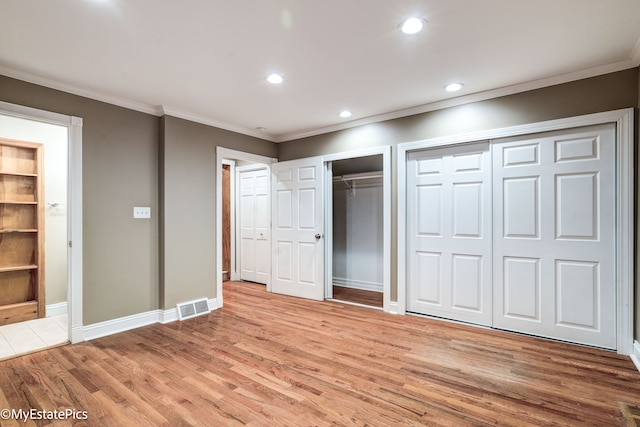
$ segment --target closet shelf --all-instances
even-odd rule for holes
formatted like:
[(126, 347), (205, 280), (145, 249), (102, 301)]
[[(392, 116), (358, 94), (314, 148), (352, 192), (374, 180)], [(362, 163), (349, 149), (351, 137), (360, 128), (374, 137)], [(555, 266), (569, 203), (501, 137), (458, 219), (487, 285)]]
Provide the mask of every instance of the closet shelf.
[(36, 233), (39, 231), (36, 229), (9, 229), (1, 230), (0, 228), (0, 234), (20, 233)]
[(36, 269), (39, 267), (36, 265), (22, 265), (18, 266), (0, 267), (0, 273), (17, 271), (32, 270)]

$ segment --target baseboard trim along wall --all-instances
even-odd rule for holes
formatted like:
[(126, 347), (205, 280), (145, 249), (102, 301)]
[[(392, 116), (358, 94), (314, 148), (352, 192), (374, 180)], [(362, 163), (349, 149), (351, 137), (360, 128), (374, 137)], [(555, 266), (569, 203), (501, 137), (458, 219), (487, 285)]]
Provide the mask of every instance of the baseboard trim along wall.
[(350, 279), (337, 277), (333, 277), (333, 285), (340, 286), (349, 288), (379, 292), (383, 292), (383, 284), (374, 282), (363, 281)]
[(634, 344), (632, 353), (630, 357), (633, 362), (640, 373), (640, 342), (634, 340)]
[[(177, 308), (166, 310), (155, 310), (115, 319), (86, 326), (82, 330), (82, 340), (87, 341), (114, 334), (157, 323), (165, 324), (173, 322), (178, 320)], [(207, 300), (209, 307), (213, 310), (219, 309), (217, 298)]]
[(50, 317), (67, 314), (67, 303), (66, 301), (64, 302), (47, 305), (46, 306), (46, 317)]

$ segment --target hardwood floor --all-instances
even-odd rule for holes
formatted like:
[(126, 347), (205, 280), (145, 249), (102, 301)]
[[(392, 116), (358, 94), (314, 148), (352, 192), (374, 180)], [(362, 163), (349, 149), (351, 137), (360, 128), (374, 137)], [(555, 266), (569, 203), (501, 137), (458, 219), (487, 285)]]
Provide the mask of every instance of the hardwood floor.
[(333, 285), (333, 299), (341, 301), (350, 302), (369, 306), (383, 308), (383, 293), (344, 287)]
[[(609, 352), (418, 317), (390, 315), (378, 310), (330, 302), (317, 302), (267, 293), (262, 285), (225, 282), (225, 307), (202, 317), (163, 325), (157, 324), (75, 345), (70, 345), (0, 362), (0, 409), (69, 409), (87, 412), (88, 419), (74, 425), (109, 426), (179, 426), (196, 425), (219, 426), (299, 426), (496, 425), (519, 426), (563, 425), (624, 426), (621, 403), (640, 404), (640, 374), (629, 358)], [(48, 422), (1, 421), (2, 426), (43, 425)], [(67, 425), (71, 422), (57, 421), (50, 425)]]

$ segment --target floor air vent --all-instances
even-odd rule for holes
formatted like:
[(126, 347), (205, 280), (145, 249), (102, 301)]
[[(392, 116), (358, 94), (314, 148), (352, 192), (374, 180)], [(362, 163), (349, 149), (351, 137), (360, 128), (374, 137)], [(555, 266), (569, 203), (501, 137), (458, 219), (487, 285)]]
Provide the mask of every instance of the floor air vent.
[(178, 316), (179, 320), (183, 320), (204, 314), (208, 313), (211, 311), (208, 305), (208, 302), (206, 298), (201, 299), (177, 304)]

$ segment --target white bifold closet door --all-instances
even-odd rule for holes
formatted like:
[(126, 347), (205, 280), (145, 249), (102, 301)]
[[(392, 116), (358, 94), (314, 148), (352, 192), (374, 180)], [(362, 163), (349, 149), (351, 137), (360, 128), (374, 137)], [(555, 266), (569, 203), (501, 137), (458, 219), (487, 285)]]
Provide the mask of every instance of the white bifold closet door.
[(493, 148), (494, 202), (494, 306), (493, 325), (498, 328), (607, 348), (616, 349), (615, 222), (615, 189), (614, 172), (615, 128), (613, 124), (495, 141)]
[(240, 276), (241, 280), (267, 284), (270, 272), (270, 266), (268, 254), (270, 250), (270, 230), (269, 201), (270, 179), (267, 168), (256, 170), (243, 170), (239, 167), (238, 177), (239, 185), (239, 200), (240, 254)]
[(489, 325), (491, 321), (491, 159), (488, 143), (477, 143), (463, 146), (426, 150), (409, 154), (407, 166), (408, 238), (407, 310), (415, 312), (485, 325)]

